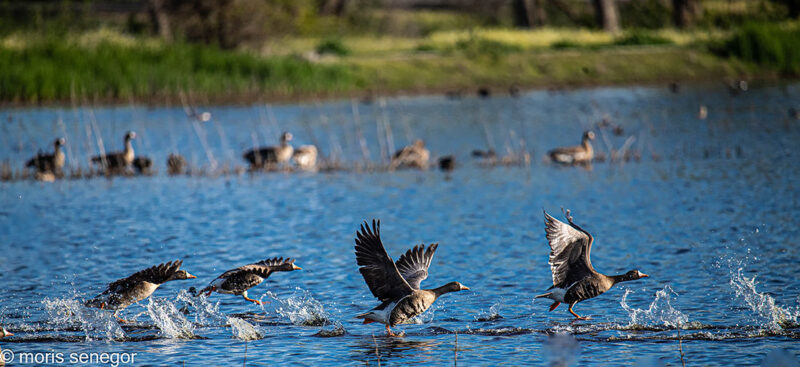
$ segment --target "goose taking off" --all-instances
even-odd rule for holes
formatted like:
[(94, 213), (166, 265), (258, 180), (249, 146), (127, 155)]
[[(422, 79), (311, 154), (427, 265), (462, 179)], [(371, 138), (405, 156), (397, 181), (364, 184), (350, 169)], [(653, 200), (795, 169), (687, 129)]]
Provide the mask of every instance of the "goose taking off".
[[(162, 284), (169, 281), (176, 280), (194, 279), (195, 277), (184, 270), (180, 270), (183, 261), (177, 260), (178, 261), (164, 263), (139, 271), (128, 277), (110, 283), (105, 291), (85, 303), (86, 307), (91, 307), (114, 310), (114, 316), (117, 317), (117, 313), (134, 303), (138, 302), (148, 297)], [(117, 318), (123, 322), (127, 321)]]
[(546, 237), (551, 249), (549, 260), (552, 274), (553, 284), (549, 289), (548, 293), (538, 295), (534, 298), (549, 298), (555, 302), (549, 307), (551, 312), (563, 302), (569, 304), (569, 311), (576, 319), (587, 320), (590, 317), (581, 317), (573, 311), (573, 306), (577, 303), (597, 296), (607, 291), (616, 284), (621, 282), (641, 279), (649, 276), (636, 270), (632, 270), (622, 275), (607, 276), (596, 271), (591, 264), (590, 255), (593, 238), (590, 234), (575, 224), (568, 209), (565, 215), (569, 224), (561, 222), (544, 212)]
[(212, 292), (227, 294), (241, 295), (245, 300), (261, 305), (261, 301), (249, 298), (247, 291), (251, 288), (257, 286), (270, 276), (273, 272), (280, 271), (289, 271), (300, 270), (302, 269), (294, 264), (295, 260), (287, 258), (273, 258), (232, 269), (227, 271), (211, 282), (206, 288), (202, 289), (199, 293), (206, 293), (206, 296), (210, 296)]
[(397, 151), (392, 158), (390, 165), (390, 169), (405, 168), (412, 168), (425, 169), (427, 168), (430, 156), (430, 152), (425, 148), (425, 144), (423, 140), (417, 139), (412, 144)]
[(590, 163), (594, 157), (594, 152), (590, 141), (595, 139), (595, 134), (591, 131), (585, 131), (582, 140), (582, 145), (578, 146), (564, 147), (554, 149), (548, 152), (548, 154), (552, 161), (561, 164), (573, 164)]
[(54, 141), (54, 150), (52, 154), (47, 154), (40, 151), (37, 155), (26, 162), (26, 167), (36, 169), (37, 173), (45, 173), (60, 174), (65, 163), (65, 155), (61, 148), (65, 143), (65, 138), (59, 138)]
[(388, 336), (398, 336), (391, 331), (390, 327), (404, 322), (426, 311), (435, 301), (440, 296), (447, 293), (470, 289), (456, 281), (434, 289), (420, 289), (420, 284), (428, 275), (428, 268), (439, 244), (432, 244), (426, 249), (424, 245), (418, 245), (408, 251), (395, 263), (387, 253), (380, 238), (380, 222), (373, 220), (371, 231), (367, 221), (362, 225), (355, 239), (355, 253), (359, 270), (373, 295), (383, 303), (368, 312), (355, 316), (360, 319), (364, 319), (364, 324), (375, 322), (385, 324)]
[(133, 163), (135, 156), (131, 140), (136, 138), (136, 133), (133, 131), (128, 131), (124, 137), (124, 150), (121, 152), (113, 152), (102, 155), (98, 155), (91, 158), (92, 162), (100, 165), (107, 170), (114, 171), (123, 169), (129, 166)]
[(250, 163), (251, 169), (261, 169), (271, 167), (283, 163), (287, 163), (292, 157), (294, 149), (289, 143), (293, 138), (292, 134), (288, 132), (284, 132), (281, 136), (279, 145), (260, 148), (255, 148), (247, 151), (243, 154), (243, 158)]

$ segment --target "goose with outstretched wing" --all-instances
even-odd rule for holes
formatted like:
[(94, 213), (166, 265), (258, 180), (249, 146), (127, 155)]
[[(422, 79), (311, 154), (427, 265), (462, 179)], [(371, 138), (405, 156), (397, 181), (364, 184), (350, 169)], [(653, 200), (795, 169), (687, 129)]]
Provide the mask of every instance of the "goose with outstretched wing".
[(552, 274), (553, 284), (545, 294), (538, 295), (534, 298), (549, 298), (555, 302), (549, 307), (551, 312), (563, 302), (569, 304), (569, 312), (578, 319), (587, 320), (590, 318), (580, 316), (572, 310), (576, 303), (598, 296), (607, 291), (616, 284), (621, 282), (641, 279), (649, 276), (636, 270), (632, 270), (622, 275), (607, 276), (596, 271), (591, 264), (590, 254), (593, 241), (592, 235), (575, 224), (569, 210), (564, 213), (569, 224), (563, 223), (544, 212), (546, 237), (551, 249), (549, 260)]
[(395, 263), (386, 251), (380, 237), (380, 222), (373, 219), (371, 228), (366, 221), (357, 232), (355, 242), (355, 253), (359, 270), (373, 295), (383, 303), (368, 312), (355, 316), (364, 320), (365, 324), (375, 322), (385, 324), (388, 336), (398, 336), (389, 329), (424, 312), (443, 294), (470, 289), (458, 282), (451, 282), (435, 289), (420, 289), (420, 284), (428, 275), (428, 269), (438, 244), (432, 244), (426, 249), (425, 245), (418, 245), (406, 252)]

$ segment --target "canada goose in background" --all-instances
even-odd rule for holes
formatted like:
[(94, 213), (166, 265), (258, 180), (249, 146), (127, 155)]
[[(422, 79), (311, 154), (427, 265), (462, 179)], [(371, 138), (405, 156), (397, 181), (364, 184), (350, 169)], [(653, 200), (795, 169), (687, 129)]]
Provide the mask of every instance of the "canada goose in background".
[(587, 131), (583, 133), (582, 141), (582, 145), (578, 146), (564, 147), (554, 149), (548, 152), (548, 154), (552, 161), (561, 164), (569, 164), (590, 163), (594, 157), (594, 152), (590, 141), (595, 138), (595, 134), (591, 131)]
[(106, 169), (112, 171), (117, 171), (125, 168), (129, 166), (133, 163), (135, 156), (131, 140), (136, 138), (136, 133), (133, 131), (128, 131), (124, 137), (124, 150), (121, 152), (114, 152), (103, 155), (98, 155), (91, 158), (91, 162), (102, 165)]
[(65, 163), (65, 155), (61, 149), (65, 142), (65, 138), (59, 138), (54, 141), (54, 150), (52, 154), (47, 154), (40, 151), (37, 155), (26, 162), (26, 168), (35, 168), (38, 173), (48, 173), (56, 175), (60, 175), (62, 173), (62, 169)]
[(178, 260), (177, 261), (164, 263), (139, 271), (128, 277), (116, 281), (109, 284), (106, 290), (92, 299), (85, 302), (86, 307), (91, 307), (114, 310), (114, 315), (120, 322), (128, 322), (117, 317), (118, 313), (125, 308), (150, 296), (159, 286), (168, 281), (177, 280), (194, 279), (196, 277), (181, 269), (182, 261)]
[(250, 163), (251, 169), (261, 169), (283, 163), (287, 163), (292, 158), (294, 149), (289, 143), (293, 138), (292, 134), (288, 132), (284, 132), (281, 136), (279, 145), (252, 149), (247, 151), (243, 154), (243, 158)]
[(133, 161), (132, 165), (136, 170), (137, 173), (143, 175), (152, 175), (152, 160), (147, 157), (136, 157)]
[(173, 153), (168, 156), (167, 163), (167, 171), (169, 175), (179, 175), (185, 173), (187, 164), (186, 161), (182, 155), (175, 153)]
[(587, 232), (575, 224), (568, 209), (565, 216), (569, 224), (561, 222), (544, 212), (546, 237), (551, 249), (549, 260), (552, 274), (553, 284), (549, 289), (548, 293), (538, 295), (534, 298), (549, 298), (555, 302), (549, 307), (551, 312), (563, 302), (569, 304), (569, 311), (576, 319), (587, 320), (590, 317), (581, 317), (573, 311), (573, 306), (577, 303), (597, 296), (607, 291), (616, 284), (621, 282), (641, 279), (649, 276), (634, 269), (624, 274), (609, 276), (596, 272), (591, 263), (590, 254), (593, 241), (593, 237)]
[(390, 169), (405, 168), (411, 168), (426, 169), (430, 158), (430, 153), (425, 147), (424, 141), (420, 139), (416, 139), (412, 144), (397, 151), (393, 156), (390, 165)]
[[(0, 327), (0, 339), (7, 336), (13, 336), (14, 334), (8, 331), (3, 327)], [(4, 366), (5, 364), (4, 353), (0, 353), (0, 366)], [(13, 361), (8, 361), (11, 362)]]
[(286, 271), (303, 270), (300, 267), (294, 264), (295, 259), (285, 258), (272, 258), (226, 271), (214, 280), (205, 288), (200, 291), (199, 294), (206, 293), (206, 296), (210, 296), (212, 292), (227, 294), (241, 295), (246, 300), (261, 305), (261, 301), (249, 298), (247, 290), (258, 285), (268, 278), (273, 272), (282, 271)]
[(317, 148), (313, 145), (306, 145), (298, 147), (296, 150), (295, 148), (292, 158), (296, 166), (302, 169), (311, 170), (316, 168), (318, 152)]
[(359, 270), (373, 295), (380, 300), (381, 304), (368, 312), (355, 316), (364, 320), (364, 324), (375, 322), (385, 324), (388, 336), (398, 336), (389, 329), (424, 312), (443, 294), (470, 289), (456, 281), (434, 289), (420, 289), (420, 283), (427, 278), (429, 265), (439, 244), (431, 244), (426, 250), (425, 245), (418, 245), (406, 252), (395, 263), (386, 251), (380, 237), (380, 222), (373, 220), (371, 231), (368, 223), (364, 222), (356, 236), (355, 254)]

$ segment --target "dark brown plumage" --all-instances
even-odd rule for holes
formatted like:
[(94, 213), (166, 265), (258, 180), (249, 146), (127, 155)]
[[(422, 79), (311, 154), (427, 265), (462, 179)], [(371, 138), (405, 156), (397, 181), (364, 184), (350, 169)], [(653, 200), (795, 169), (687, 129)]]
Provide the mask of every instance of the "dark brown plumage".
[(364, 323), (379, 322), (385, 324), (387, 332), (390, 336), (396, 336), (390, 328), (424, 312), (433, 304), (438, 297), (446, 293), (470, 289), (456, 281), (434, 289), (420, 289), (420, 283), (427, 278), (429, 265), (439, 244), (431, 244), (426, 250), (425, 245), (418, 245), (406, 252), (394, 263), (380, 240), (380, 222), (373, 219), (372, 228), (365, 222), (357, 233), (355, 241), (355, 253), (359, 270), (373, 295), (381, 301), (380, 305), (366, 313), (357, 315), (357, 318), (364, 319)]
[(167, 165), (167, 171), (169, 175), (179, 175), (184, 173), (186, 169), (187, 164), (185, 159), (181, 154), (173, 153), (168, 156)]
[(85, 303), (86, 307), (92, 307), (115, 310), (114, 316), (123, 309), (150, 296), (160, 285), (168, 281), (175, 280), (194, 279), (196, 277), (181, 269), (182, 261), (178, 260), (177, 261), (164, 263), (139, 271), (129, 276), (110, 283), (105, 291)]
[(634, 280), (649, 276), (636, 270), (632, 270), (622, 275), (607, 276), (596, 271), (591, 264), (590, 253), (594, 237), (574, 223), (568, 209), (565, 215), (569, 224), (561, 222), (544, 212), (546, 237), (551, 247), (549, 262), (552, 274), (553, 285), (549, 288), (550, 292), (535, 297), (555, 300), (549, 310), (554, 310), (562, 302), (569, 304), (569, 312), (579, 319), (587, 320), (589, 317), (581, 317), (573, 311), (573, 306), (577, 303), (597, 296), (607, 291), (616, 284), (620, 282)]
[(133, 161), (133, 166), (138, 174), (145, 175), (152, 175), (152, 160), (147, 157), (136, 157)]
[(300, 270), (302, 269), (294, 264), (295, 259), (285, 258), (272, 258), (239, 267), (225, 272), (215, 279), (205, 288), (200, 291), (208, 296), (213, 292), (227, 294), (242, 295), (245, 300), (259, 304), (263, 304), (259, 301), (248, 297), (247, 290), (260, 284), (274, 272), (279, 271), (287, 271)]
[(110, 173), (122, 170), (131, 165), (134, 161), (135, 155), (132, 145), (131, 140), (136, 138), (136, 133), (133, 131), (128, 131), (124, 137), (124, 150), (121, 152), (113, 152), (102, 155), (98, 155), (91, 158), (92, 162), (100, 165)]
[(30, 159), (26, 163), (26, 167), (36, 169), (37, 173), (44, 173), (61, 174), (65, 161), (65, 156), (61, 148), (65, 144), (65, 140), (62, 138), (58, 138), (53, 142), (54, 150), (52, 154), (47, 154), (40, 151), (37, 155)]

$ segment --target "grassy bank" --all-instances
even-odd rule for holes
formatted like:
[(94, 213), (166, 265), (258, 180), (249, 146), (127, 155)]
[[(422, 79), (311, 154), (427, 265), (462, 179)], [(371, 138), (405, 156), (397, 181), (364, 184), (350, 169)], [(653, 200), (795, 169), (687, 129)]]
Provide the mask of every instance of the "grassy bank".
[[(58, 39), (16, 34), (0, 40), (0, 101), (7, 104), (63, 103), (88, 101), (166, 103), (183, 92), (209, 102), (229, 103), (359, 95), (376, 93), (385, 94), (444, 91), (486, 87), (560, 87), (590, 85), (652, 83), (677, 80), (710, 80), (746, 76), (773, 78), (785, 71), (772, 63), (709, 49), (708, 44), (723, 45), (723, 50), (745, 47), (734, 40), (745, 36), (735, 32), (629, 32), (614, 36), (598, 31), (549, 29), (533, 31), (479, 29), (468, 32), (443, 31), (419, 38), (376, 37), (326, 38), (291, 38), (265, 44), (259, 49), (228, 51), (209, 46), (162, 42), (154, 39), (128, 37), (116, 32), (104, 31), (69, 35)], [(781, 65), (796, 65), (781, 60)], [(759, 51), (746, 51), (748, 56)]]

